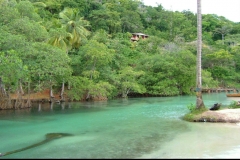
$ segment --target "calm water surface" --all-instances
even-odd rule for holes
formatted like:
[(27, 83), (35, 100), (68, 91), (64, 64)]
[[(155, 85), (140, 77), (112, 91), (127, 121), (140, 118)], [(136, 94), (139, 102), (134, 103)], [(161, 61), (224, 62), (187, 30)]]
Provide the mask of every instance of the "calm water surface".
[[(192, 123), (181, 120), (181, 116), (189, 112), (186, 106), (192, 103), (195, 104), (196, 96), (179, 96), (177, 97), (161, 97), (135, 98), (111, 100), (103, 102), (66, 103), (53, 105), (47, 104), (37, 105), (30, 109), (11, 111), (0, 111), (0, 153), (4, 153), (26, 147), (44, 140), (47, 133), (70, 133), (74, 136), (60, 138), (36, 147), (2, 157), (3, 158), (104, 158), (235, 158), (240, 157), (240, 126), (236, 124), (216, 123)], [(209, 108), (215, 103), (221, 103), (224, 105), (229, 105), (233, 99), (227, 98), (225, 93), (212, 93), (203, 95), (204, 104)]]

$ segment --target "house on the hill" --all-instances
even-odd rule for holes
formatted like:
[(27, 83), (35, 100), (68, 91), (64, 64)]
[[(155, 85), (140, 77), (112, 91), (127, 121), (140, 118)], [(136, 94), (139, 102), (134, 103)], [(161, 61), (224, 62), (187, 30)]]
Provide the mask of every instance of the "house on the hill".
[(141, 39), (145, 39), (149, 37), (148, 35), (141, 33), (132, 33), (131, 41), (138, 41), (141, 37)]

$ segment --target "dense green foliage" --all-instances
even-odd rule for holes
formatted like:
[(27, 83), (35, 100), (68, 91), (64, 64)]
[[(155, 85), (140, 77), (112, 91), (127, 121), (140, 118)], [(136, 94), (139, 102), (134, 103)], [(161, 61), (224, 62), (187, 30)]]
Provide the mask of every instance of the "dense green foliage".
[[(67, 93), (74, 100), (92, 99), (96, 97), (104, 97), (113, 98), (118, 96), (127, 97), (129, 93), (145, 94), (157, 96), (168, 96), (189, 94), (193, 93), (191, 89), (195, 87), (196, 74), (197, 32), (197, 15), (189, 11), (175, 12), (165, 10), (160, 4), (156, 7), (146, 6), (139, 0), (53, 0), (0, 0), (0, 76), (8, 92), (15, 92), (21, 84), (25, 90), (30, 86), (32, 91), (38, 91), (52, 87), (58, 91), (64, 83), (68, 88)], [(203, 88), (220, 87), (239, 87), (240, 75), (240, 23), (235, 23), (221, 16), (208, 14), (202, 16), (203, 31), (202, 72)], [(131, 42), (130, 38), (134, 32), (150, 35), (147, 39)]]

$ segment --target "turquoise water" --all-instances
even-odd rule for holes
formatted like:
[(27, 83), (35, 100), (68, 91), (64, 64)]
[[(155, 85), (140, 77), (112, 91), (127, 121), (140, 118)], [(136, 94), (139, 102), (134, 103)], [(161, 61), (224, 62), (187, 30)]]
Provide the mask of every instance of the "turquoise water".
[[(188, 112), (187, 105), (192, 103), (195, 104), (196, 96), (179, 96), (177, 97), (159, 97), (137, 98), (121, 99), (98, 102), (80, 102), (57, 104), (45, 104), (37, 105), (30, 109), (19, 110), (15, 111), (0, 111), (0, 153), (4, 153), (29, 146), (45, 139), (45, 134), (50, 133), (72, 133), (74, 136), (60, 138), (34, 148), (4, 156), (1, 158), (207, 158), (219, 158), (240, 156), (234, 154), (240, 152), (240, 140), (239, 135), (240, 131), (240, 127), (236, 124), (202, 123), (192, 123), (181, 120), (181, 117)], [(232, 100), (226, 97), (226, 93), (212, 93), (203, 95), (204, 104), (209, 108), (215, 103), (230, 104)]]

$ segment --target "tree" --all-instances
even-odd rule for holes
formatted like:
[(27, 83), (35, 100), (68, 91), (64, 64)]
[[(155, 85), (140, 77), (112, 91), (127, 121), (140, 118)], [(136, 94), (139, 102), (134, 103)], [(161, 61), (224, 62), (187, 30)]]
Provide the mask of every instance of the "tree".
[(123, 98), (127, 98), (128, 95), (130, 91), (136, 92), (138, 93), (142, 93), (146, 92), (146, 91), (145, 87), (138, 83), (136, 79), (143, 75), (144, 75), (144, 71), (134, 71), (134, 68), (129, 66), (126, 67), (119, 71), (119, 76), (117, 77), (118, 81), (119, 92), (122, 92), (120, 93), (122, 97)]
[(122, 11), (121, 18), (122, 28), (122, 32), (143, 32), (144, 28), (139, 14), (133, 11), (124, 11), (123, 13)]
[(150, 55), (146, 55), (139, 60), (139, 64), (137, 66), (138, 70), (141, 70), (145, 72), (145, 74), (139, 78), (138, 82), (143, 85), (144, 85), (148, 94), (162, 96), (175, 96), (180, 94), (182, 95), (191, 93), (190, 92), (189, 88), (195, 85), (195, 72), (196, 60), (194, 55), (190, 52), (186, 50), (184, 50), (177, 52), (165, 52), (162, 54)]
[(222, 26), (221, 28), (217, 28), (213, 31), (216, 33), (217, 33), (221, 34), (222, 38), (222, 44), (224, 44), (224, 36), (230, 32), (231, 31), (231, 27), (224, 25), (226, 26)]
[[(87, 41), (89, 42), (80, 49), (79, 54), (82, 54), (82, 70), (83, 68), (82, 74), (84, 77), (88, 77), (89, 81), (96, 82), (98, 81), (101, 75), (101, 72), (98, 70), (104, 68), (104, 66), (108, 66), (112, 60), (114, 52), (114, 50), (113, 49), (109, 49), (105, 44), (101, 43), (100, 44), (97, 40), (91, 39), (93, 40)], [(94, 88), (95, 90), (95, 83), (90, 83), (87, 92), (86, 100), (87, 100), (92, 97), (91, 92)], [(112, 87), (108, 87), (106, 88), (110, 88)]]
[(234, 77), (234, 74), (232, 72), (234, 68), (235, 64), (233, 58), (235, 57), (226, 50), (222, 49), (219, 50), (210, 54), (206, 54), (206, 59), (208, 59), (208, 63), (206, 67), (205, 65), (206, 70), (210, 72), (213, 78), (221, 82), (221, 83), (218, 84), (222, 87), (225, 87), (226, 81), (226, 80), (230, 80), (233, 75)]
[(56, 29), (50, 29), (49, 34), (50, 34), (50, 38), (48, 39), (47, 43), (57, 47), (63, 50), (68, 54), (68, 53), (71, 48), (71, 44), (69, 44), (69, 41), (65, 38), (67, 37), (71, 37), (71, 33), (69, 33), (63, 28), (58, 28)]
[(197, 0), (197, 64), (196, 81), (196, 108), (198, 109), (205, 108), (204, 102), (203, 101), (201, 87), (202, 89), (202, 84), (201, 79), (202, 81), (201, 72), (201, 60), (202, 42), (202, 23), (201, 6), (201, 0)]
[(93, 26), (92, 29), (94, 32), (100, 29), (102, 29), (106, 31), (110, 34), (112, 34), (116, 33), (120, 31), (121, 24), (120, 23), (120, 17), (119, 13), (115, 11), (111, 11), (107, 9), (102, 9), (100, 10), (96, 10), (92, 11), (92, 12), (89, 17), (92, 25)]
[(90, 35), (90, 31), (86, 28), (90, 26), (88, 21), (83, 19), (85, 18), (84, 17), (80, 17), (77, 9), (67, 8), (66, 8), (61, 12), (60, 11), (59, 16), (63, 26), (65, 27), (67, 32), (71, 33), (71, 36), (66, 38), (68, 39), (68, 40), (72, 46), (72, 48), (79, 48), (82, 43), (82, 41), (86, 40), (88, 35)]
[[(21, 95), (20, 91), (21, 85), (21, 79), (23, 79), (27, 71), (27, 66), (24, 66), (22, 61), (19, 56), (17, 52), (13, 50), (11, 50), (7, 52), (0, 52), (0, 58), (1, 60), (0, 65), (0, 69), (1, 89), (1, 97), (0, 95), (1, 106), (0, 108), (8, 108), (8, 109), (13, 107), (10, 100), (10, 92), (15, 90), (16, 89), (19, 94), (17, 95)], [(16, 109), (20, 107), (24, 107), (23, 101), (19, 102), (19, 100), (23, 100), (19, 96), (14, 106), (15, 110)], [(6, 88), (6, 93), (5, 91)]]
[(61, 81), (63, 82), (71, 75), (70, 60), (70, 59), (66, 53), (62, 50), (58, 48), (45, 43), (34, 43), (34, 47), (30, 56), (32, 57), (28, 59), (27, 63), (33, 80), (34, 78), (36, 83), (36, 78), (38, 78), (40, 83), (40, 80), (43, 84), (44, 83), (46, 87), (50, 88), (50, 93), (49, 97), (51, 102), (54, 97), (52, 91), (53, 86), (55, 86), (57, 81)]
[(28, 1), (20, 1), (16, 6), (16, 7), (22, 18), (25, 17), (27, 17), (31, 20), (37, 21), (41, 21), (40, 15), (39, 15), (35, 12), (34, 3), (32, 3)]

